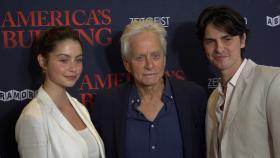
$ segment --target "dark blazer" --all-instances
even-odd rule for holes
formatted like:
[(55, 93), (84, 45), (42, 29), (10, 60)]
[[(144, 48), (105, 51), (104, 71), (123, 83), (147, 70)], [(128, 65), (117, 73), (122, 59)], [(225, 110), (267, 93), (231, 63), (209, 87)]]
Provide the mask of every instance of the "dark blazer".
[[(132, 85), (132, 83), (125, 83), (109, 90), (103, 90), (97, 93), (94, 103), (93, 113), (91, 114), (92, 120), (97, 130), (104, 141), (105, 147), (106, 158), (125, 158), (125, 145), (126, 119), (128, 107), (128, 102)], [(203, 89), (194, 83), (187, 81), (180, 81), (169, 78), (170, 84), (174, 98), (178, 114), (183, 144), (184, 158), (201, 158), (205, 157), (205, 136), (204, 125), (206, 102), (206, 95)]]

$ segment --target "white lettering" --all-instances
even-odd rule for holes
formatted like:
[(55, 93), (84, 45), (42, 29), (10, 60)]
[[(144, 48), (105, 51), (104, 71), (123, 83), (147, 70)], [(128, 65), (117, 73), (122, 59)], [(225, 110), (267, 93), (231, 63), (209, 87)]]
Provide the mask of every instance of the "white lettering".
[(6, 92), (2, 91), (0, 91), (0, 101), (8, 102), (9, 101), (13, 100), (20, 101), (28, 99), (33, 99), (35, 96), (37, 92), (37, 91), (32, 90), (28, 89), (27, 89), (20, 91), (14, 90), (10, 90)]
[(168, 27), (170, 24), (170, 17), (130, 17), (132, 18), (128, 18), (132, 21), (130, 22), (135, 21), (151, 20), (154, 21), (158, 23), (159, 23), (165, 27)]
[(268, 26), (274, 27), (280, 25), (280, 14), (279, 16), (273, 17), (266, 16), (266, 21)]
[(218, 85), (220, 81), (220, 78), (209, 78), (208, 81), (208, 88), (211, 89), (216, 88)]

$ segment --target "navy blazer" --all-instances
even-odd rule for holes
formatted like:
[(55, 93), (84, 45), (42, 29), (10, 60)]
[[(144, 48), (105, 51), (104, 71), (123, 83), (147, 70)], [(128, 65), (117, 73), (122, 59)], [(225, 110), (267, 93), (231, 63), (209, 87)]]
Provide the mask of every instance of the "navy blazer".
[[(93, 112), (91, 114), (92, 120), (97, 130), (104, 141), (106, 158), (125, 158), (125, 145), (126, 119), (128, 107), (128, 103), (131, 89), (133, 83), (129, 82), (107, 90), (102, 90), (98, 92), (94, 102)], [(169, 78), (170, 84), (178, 114), (182, 137), (184, 158), (205, 158), (205, 130), (204, 124), (205, 120), (206, 94), (202, 88), (190, 81), (181, 81)]]

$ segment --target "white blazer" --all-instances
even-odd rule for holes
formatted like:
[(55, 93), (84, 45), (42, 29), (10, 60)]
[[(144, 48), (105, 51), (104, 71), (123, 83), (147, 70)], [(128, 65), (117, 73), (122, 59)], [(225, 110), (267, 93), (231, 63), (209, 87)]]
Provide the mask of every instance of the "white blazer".
[[(55, 104), (43, 88), (41, 87), (38, 91), (38, 93), (34, 99), (25, 107), (20, 116), (17, 122), (15, 131), (15, 135), (18, 146), (19, 153), (22, 158), (88, 158), (88, 148), (87, 144), (84, 140), (68, 121), (59, 110)], [(91, 121), (89, 114), (86, 108), (78, 101), (67, 93), (68, 98), (80, 117), (92, 134), (96, 140), (100, 151), (101, 158), (105, 158), (104, 150), (104, 146), (102, 141)]]
[(206, 130), (207, 158), (218, 158), (220, 154), (222, 158), (280, 158), (280, 68), (257, 65), (253, 61), (248, 60), (239, 77), (231, 99), (229, 102), (228, 111), (226, 119), (224, 120), (223, 133), (219, 133), (221, 147), (219, 152), (218, 145), (218, 130), (218, 122), (216, 116), (216, 108), (219, 95), (217, 89), (214, 90), (208, 101), (206, 120)]

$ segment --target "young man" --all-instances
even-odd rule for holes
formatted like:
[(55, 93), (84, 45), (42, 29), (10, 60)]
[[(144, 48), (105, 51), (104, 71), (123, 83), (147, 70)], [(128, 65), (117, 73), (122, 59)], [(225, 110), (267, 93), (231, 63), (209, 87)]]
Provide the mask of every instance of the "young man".
[(221, 77), (220, 83), (210, 96), (208, 103), (206, 118), (206, 132), (207, 158), (280, 158), (280, 88), (280, 68), (258, 65), (249, 59), (244, 59), (242, 54), (246, 45), (246, 41), (248, 37), (248, 30), (246, 26), (244, 18), (237, 12), (230, 8), (221, 6), (222, 7), (209, 7), (204, 10), (199, 17), (197, 24), (197, 32), (209, 61), (219, 70)]

